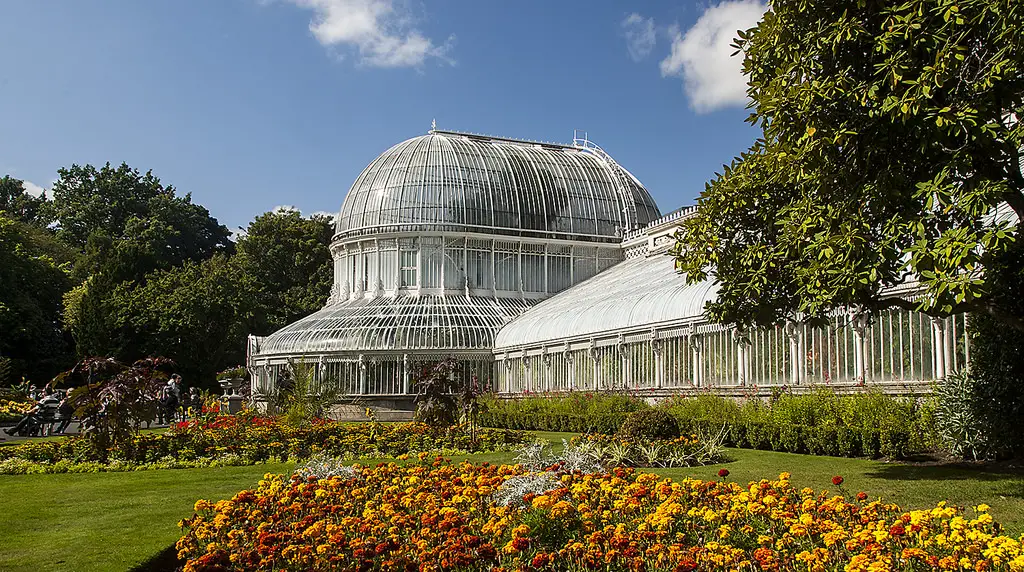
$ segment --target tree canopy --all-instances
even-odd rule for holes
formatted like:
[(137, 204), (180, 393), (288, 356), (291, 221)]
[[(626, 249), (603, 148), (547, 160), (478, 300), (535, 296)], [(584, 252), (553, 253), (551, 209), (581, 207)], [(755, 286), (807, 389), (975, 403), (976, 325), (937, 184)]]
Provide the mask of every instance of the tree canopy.
[(44, 229), (10, 218), (5, 211), (0, 210), (0, 355), (13, 361), (14, 371), (9, 374), (16, 380), (23, 376), (33, 379), (48, 378), (68, 366), (72, 360), (69, 344), (60, 325), (62, 295), (70, 286), (68, 271), (73, 254), (59, 243)]
[[(1024, 107), (1024, 6), (1014, 0), (946, 0), (858, 1), (776, 0), (756, 28), (740, 32), (735, 47), (743, 51), (752, 111), (748, 121), (763, 128), (763, 138), (709, 183), (700, 197), (696, 215), (686, 220), (677, 238), (676, 265), (694, 283), (712, 274), (720, 284), (718, 299), (707, 308), (712, 318), (725, 323), (768, 325), (791, 319), (812, 319), (842, 307), (877, 309), (896, 305), (942, 316), (964, 311), (984, 312), (1024, 330), (1024, 316), (1000, 304), (997, 289), (985, 271), (1019, 244), (1018, 219), (1024, 217), (1024, 176), (1021, 171)], [(924, 291), (919, 301), (909, 302), (886, 293), (893, 286), (915, 283)]]
[(330, 293), (333, 277), (333, 261), (328, 247), (335, 229), (331, 217), (315, 214), (306, 219), (296, 210), (279, 210), (260, 214), (249, 224), (245, 234), (237, 243), (238, 266), (258, 284), (263, 327), (261, 334), (268, 333), (323, 307)]
[(39, 197), (33, 196), (26, 191), (23, 181), (6, 175), (0, 179), (0, 211), (5, 211), (9, 217), (19, 221), (44, 227), (50, 222), (49, 216), (45, 206), (47, 202), (45, 194)]
[(56, 223), (58, 236), (70, 245), (85, 248), (90, 235), (97, 234), (116, 240), (137, 238), (140, 232), (159, 236), (161, 257), (168, 268), (188, 260), (201, 260), (230, 247), (230, 232), (213, 217), (205, 207), (192, 203), (190, 194), (178, 196), (173, 186), (164, 186), (151, 170), (143, 174), (123, 163), (115, 169), (108, 163), (100, 169), (87, 165), (59, 169), (59, 179), (53, 184), (51, 210)]

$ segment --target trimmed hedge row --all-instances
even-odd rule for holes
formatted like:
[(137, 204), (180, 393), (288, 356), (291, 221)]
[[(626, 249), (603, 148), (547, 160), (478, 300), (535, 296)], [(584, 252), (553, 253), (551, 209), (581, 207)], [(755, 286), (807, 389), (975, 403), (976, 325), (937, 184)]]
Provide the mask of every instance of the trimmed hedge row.
[(918, 437), (911, 428), (893, 427), (851, 427), (831, 425), (815, 426), (739, 420), (727, 424), (709, 419), (678, 419), (683, 433), (716, 434), (724, 428), (725, 445), (733, 447), (840, 457), (902, 458), (918, 452), (923, 448)]
[(486, 427), (543, 431), (612, 434), (618, 432), (629, 412), (584, 415), (561, 413), (529, 413), (494, 411), (480, 412), (479, 419), (479, 425)]
[[(733, 447), (830, 456), (853, 457), (879, 457), (902, 458), (924, 449), (920, 439), (911, 427), (888, 426), (880, 427), (811, 426), (764, 421), (752, 421), (738, 420), (726, 423), (709, 419), (695, 419), (676, 416), (682, 434), (716, 435), (725, 428), (724, 445)], [(617, 433), (628, 413), (617, 413), (598, 415), (486, 412), (480, 415), (480, 424), (487, 427), (528, 430), (610, 434)]]

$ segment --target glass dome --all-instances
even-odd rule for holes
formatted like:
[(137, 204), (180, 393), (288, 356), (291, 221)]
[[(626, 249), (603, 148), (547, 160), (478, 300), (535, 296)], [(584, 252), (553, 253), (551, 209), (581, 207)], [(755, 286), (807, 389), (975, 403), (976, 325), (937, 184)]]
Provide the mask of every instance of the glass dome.
[(434, 130), (427, 134), (399, 143), (375, 159), (358, 177), (345, 198), (336, 225), (336, 239), (368, 234), (417, 230), (467, 232), (582, 241), (617, 242), (624, 232), (642, 226), (659, 216), (659, 210), (649, 193), (638, 180), (590, 142), (569, 146)]
[(419, 350), (491, 350), (495, 332), (503, 325), (533, 305), (532, 301), (471, 296), (401, 296), (394, 298), (364, 299), (327, 307), (287, 326), (262, 340), (259, 350), (260, 356), (289, 356), (341, 352), (355, 353), (388, 350), (403, 352)]

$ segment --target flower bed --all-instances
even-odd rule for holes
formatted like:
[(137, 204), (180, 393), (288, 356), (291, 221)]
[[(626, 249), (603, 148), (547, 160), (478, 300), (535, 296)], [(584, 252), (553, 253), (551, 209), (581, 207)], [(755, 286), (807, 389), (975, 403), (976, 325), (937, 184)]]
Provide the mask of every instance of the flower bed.
[(0, 423), (6, 423), (18, 421), (23, 416), (36, 404), (33, 401), (25, 400), (0, 399)]
[(506, 450), (529, 440), (528, 434), (517, 431), (488, 429), (478, 430), (474, 443), (466, 427), (434, 428), (417, 422), (389, 425), (374, 423), (350, 424), (322, 422), (300, 427), (292, 427), (276, 419), (240, 415), (214, 417), (210, 419), (181, 423), (165, 433), (140, 433), (125, 449), (111, 452), (110, 461), (103, 464), (85, 439), (76, 436), (61, 440), (33, 442), (0, 448), (0, 474), (50, 472), (93, 472), (99, 470), (126, 470), (204, 466), (215, 464), (251, 464), (279, 460), (299, 460), (320, 452), (350, 459), (362, 457), (391, 457), (425, 451), (454, 454), (478, 451)]
[[(188, 572), (235, 570), (669, 570), (850, 570), (1024, 570), (1021, 540), (1001, 536), (983, 504), (968, 513), (941, 503), (931, 510), (905, 511), (895, 505), (869, 500), (862, 492), (851, 498), (792, 486), (788, 475), (749, 484), (686, 479), (680, 482), (623, 468), (602, 474), (528, 474), (522, 466), (455, 465), (438, 458), (431, 463), (403, 466), (384, 464), (326, 478), (268, 475), (256, 487), (214, 504), (203, 500), (196, 503), (196, 514), (180, 523), (184, 533), (176, 546)], [(513, 503), (501, 492), (527, 492)]]

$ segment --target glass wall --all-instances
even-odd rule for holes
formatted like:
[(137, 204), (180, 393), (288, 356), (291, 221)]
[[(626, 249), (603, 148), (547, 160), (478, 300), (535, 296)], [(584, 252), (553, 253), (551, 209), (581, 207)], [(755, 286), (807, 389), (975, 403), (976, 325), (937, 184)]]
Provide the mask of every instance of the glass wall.
[(426, 235), (415, 237), (390, 238), (356, 241), (335, 249), (335, 274), (340, 294), (335, 302), (371, 295), (394, 295), (401, 291), (412, 291), (424, 293), (448, 291), (464, 293), (467, 286), (472, 294), (518, 296), (524, 294), (545, 297), (563, 290), (622, 260), (622, 249), (613, 246), (605, 247), (582, 246), (569, 243), (550, 243), (521, 240), (485, 240)]
[[(285, 363), (256, 365), (250, 368), (254, 395), (268, 395), (286, 378), (292, 378), (304, 367), (313, 368), (313, 387), (332, 387), (340, 390), (342, 395), (348, 397), (390, 397), (414, 395), (416, 391), (416, 380), (422, 375), (424, 369), (443, 358), (439, 355), (408, 355), (384, 354), (383, 355), (339, 356), (298, 358)], [(492, 374), (494, 362), (488, 355), (466, 356), (458, 361), (459, 367), (457, 375), (464, 384), (476, 380), (485, 391), (493, 386)]]
[(499, 392), (629, 389), (714, 389), (821, 384), (903, 384), (930, 381), (963, 367), (971, 356), (965, 314), (937, 320), (921, 313), (894, 309), (876, 313), (858, 327), (849, 315), (836, 315), (823, 326), (797, 325), (760, 329), (744, 333), (711, 325), (668, 326), (648, 332), (618, 332), (585, 342), (553, 340), (546, 346), (497, 353), (494, 378)]

